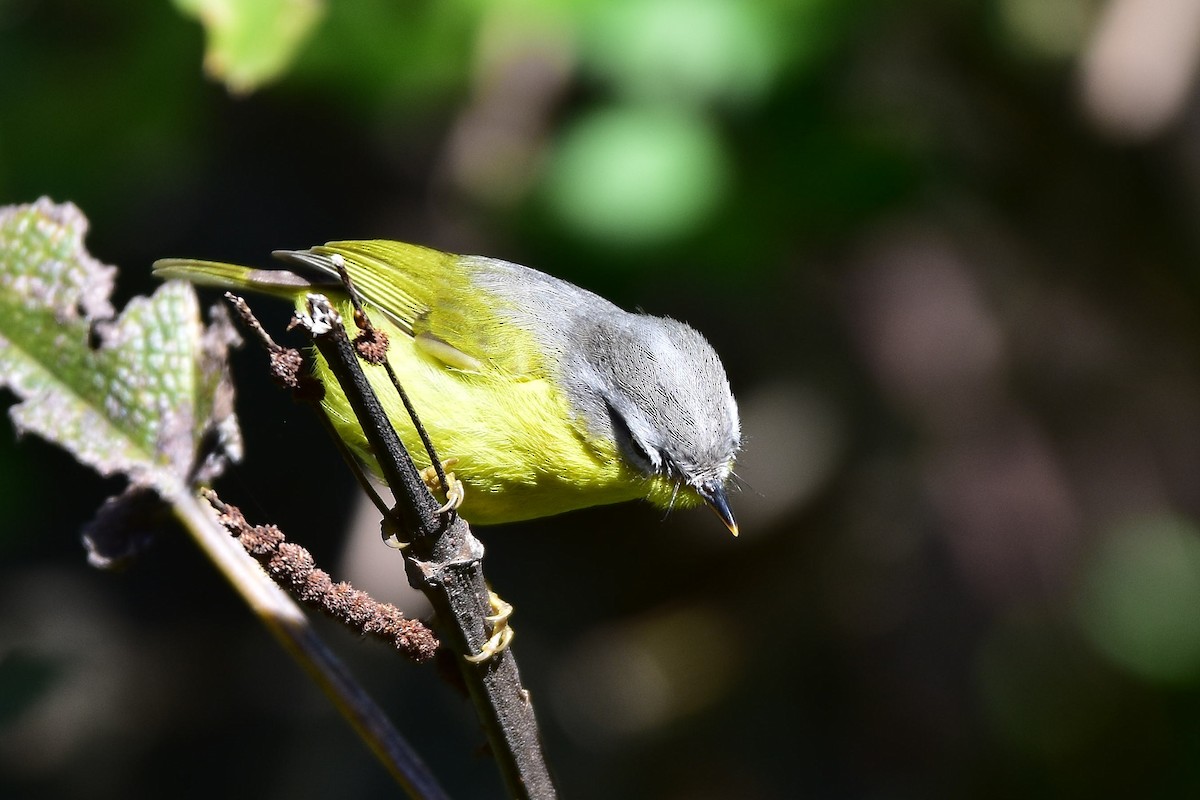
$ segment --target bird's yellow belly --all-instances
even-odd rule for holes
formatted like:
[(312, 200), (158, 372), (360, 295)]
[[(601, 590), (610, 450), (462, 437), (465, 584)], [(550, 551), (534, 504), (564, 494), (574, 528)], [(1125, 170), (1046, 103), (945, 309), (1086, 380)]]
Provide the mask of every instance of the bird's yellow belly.
[[(390, 332), (389, 359), (442, 460), (458, 459), (452, 470), (467, 488), (460, 514), (471, 523), (487, 525), (545, 516), (584, 507), (646, 497), (652, 485), (624, 465), (614, 446), (588, 436), (574, 420), (565, 396), (546, 379), (518, 380), (502, 374), (469, 373), (454, 369), (420, 350), (409, 337), (397, 330)], [(362, 432), (341, 389), (318, 356), (317, 373), (327, 387), (323, 407), (345, 441), (374, 471), (378, 471)], [(404, 444), (420, 469), (431, 462), (383, 368), (364, 366), (367, 376)]]

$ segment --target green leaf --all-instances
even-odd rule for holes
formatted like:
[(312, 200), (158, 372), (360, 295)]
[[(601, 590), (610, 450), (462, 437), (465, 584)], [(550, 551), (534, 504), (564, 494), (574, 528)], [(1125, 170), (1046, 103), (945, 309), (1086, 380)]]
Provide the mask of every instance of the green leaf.
[(275, 79), (289, 67), (299, 49), (320, 19), (325, 7), (322, 0), (174, 0), (176, 6), (183, 12), (200, 20), (206, 30), (205, 70), (212, 77), (225, 83), (229, 90), (238, 94), (248, 93)]
[[(82, 246), (88, 221), (73, 204), (56, 205), (44, 198), (33, 204), (0, 208), (0, 386), (8, 386), (21, 401), (9, 410), (18, 433), (31, 432), (61, 446), (103, 475), (126, 474), (134, 487), (151, 489), (168, 498), (193, 482), (212, 480), (228, 459), (240, 457), (240, 441), (225, 360), (227, 345), (237, 339), (225, 316), (205, 330), (193, 290), (186, 283), (166, 283), (150, 298), (136, 297), (115, 321), (109, 298), (117, 270), (95, 260)], [(216, 450), (201, 447), (203, 442), (216, 440)]]

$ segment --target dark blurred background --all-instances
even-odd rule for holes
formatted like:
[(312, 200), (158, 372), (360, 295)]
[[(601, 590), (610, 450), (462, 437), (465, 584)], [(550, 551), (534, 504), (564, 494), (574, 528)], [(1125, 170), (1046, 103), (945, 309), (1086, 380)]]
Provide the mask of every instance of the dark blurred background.
[[(691, 321), (723, 354), (745, 421), (737, 541), (710, 514), (630, 504), (482, 531), (492, 583), (515, 607), (516, 647), (564, 796), (578, 798), (1192, 797), (1200, 790), (1200, 100), (1200, 5), (1192, 0), (669, 0), (281, 3), (311, 28), (258, 90), (204, 76), (205, 30), (183, 10), (203, 3), (0, 0), (0, 204), (73, 200), (91, 218), (90, 251), (121, 268), (118, 301), (153, 290), (149, 264), (164, 255), (267, 262), (269, 252), (343, 238), (395, 238), (527, 263), (634, 307)], [(0, 796), (37, 798), (390, 796), (396, 789), (327, 703), (248, 614), (186, 537), (172, 530), (123, 574), (87, 568), (78, 532), (105, 496), (121, 489), (3, 424), (0, 443)], [(256, 350), (235, 356), (248, 458), (219, 483), (224, 496), (313, 549), (324, 567), (404, 602), (404, 576), (369, 519), (354, 525), (356, 487), (307, 411), (270, 385)], [(457, 798), (501, 794), (468, 704), (428, 669), (318, 622)], [(262, 302), (262, 316), (281, 328), (289, 309)]]

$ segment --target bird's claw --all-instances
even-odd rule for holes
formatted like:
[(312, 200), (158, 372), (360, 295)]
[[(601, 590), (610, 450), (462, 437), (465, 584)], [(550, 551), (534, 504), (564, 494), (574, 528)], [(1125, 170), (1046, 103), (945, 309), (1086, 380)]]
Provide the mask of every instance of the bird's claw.
[(431, 492), (435, 493), (444, 492), (447, 501), (436, 510), (439, 515), (451, 510), (457, 510), (462, 504), (465, 498), (465, 486), (450, 470), (458, 461), (457, 457), (443, 460), (441, 465), (446, 479), (447, 486), (443, 488), (441, 480), (436, 469), (432, 466), (424, 468), (420, 474), (422, 479)]
[(403, 540), (400, 536), (400, 532), (396, 526), (394, 518), (389, 515), (382, 518), (381, 523), (381, 533), (384, 541), (388, 546), (398, 550), (403, 550), (409, 546), (411, 542)]
[(491, 627), (492, 635), (482, 646), (479, 653), (463, 657), (470, 663), (481, 664), (491, 659), (508, 648), (515, 634), (513, 629), (507, 623), (514, 610), (512, 605), (506, 602), (493, 592), (489, 591), (489, 602), (492, 613), (484, 617)]

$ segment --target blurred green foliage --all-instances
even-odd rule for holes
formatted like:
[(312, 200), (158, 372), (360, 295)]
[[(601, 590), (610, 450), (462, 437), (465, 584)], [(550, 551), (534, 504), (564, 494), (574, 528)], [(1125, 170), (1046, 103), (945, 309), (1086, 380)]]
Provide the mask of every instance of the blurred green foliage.
[(1089, 570), (1085, 574), (1085, 585), (1079, 607), (1084, 629), (1115, 662), (1151, 680), (1190, 683), (1200, 674), (1200, 618), (1193, 612), (1200, 607), (1200, 531), (1193, 520), (1174, 517), (1153, 517), (1124, 523), (1102, 540)]
[(729, 166), (721, 145), (710, 125), (702, 116), (656, 108), (631, 107), (596, 111), (578, 120), (564, 133), (547, 173), (547, 199), (563, 222), (580, 232), (610, 243), (638, 243), (674, 238), (693, 230), (710, 217), (728, 182)]
[[(165, 255), (265, 261), (269, 251), (339, 238), (389, 237), (518, 260), (597, 290), (620, 303), (688, 319), (710, 337), (728, 366), (746, 423), (740, 541), (725, 541), (705, 516), (617, 506), (485, 534), (492, 578), (517, 608), (518, 648), (568, 797), (1181, 797), (1200, 791), (1200, 628), (1200, 344), (1200, 114), (1195, 63), (1193, 3), (1146, 17), (1139, 0), (584, 0), (390, 2), (297, 3), (300, 17), (237, 35), (259, 88), (236, 97), (202, 72), (210, 33), (173, 3), (0, 0), (0, 203), (72, 199), (92, 219), (91, 252), (122, 267), (119, 293), (150, 291), (149, 262)], [(86, 572), (75, 534), (105, 492), (46, 449), (0, 436), (6, 551), (0, 570), (0, 657), (57, 665), (47, 680), (0, 677), (15, 713), (0, 731), (2, 795), (161, 797), (161, 777), (187, 771), (191, 793), (383, 794), (387, 781), (254, 629), (246, 629), (195, 555), (170, 539), (120, 580)], [(343, 473), (295, 474), (322, 436), (303, 412), (269, 390), (249, 353), (237, 364), (249, 460), (227, 489), (331, 561), (339, 551), (351, 482)], [(458, 797), (495, 793), (490, 766), (467, 755), (477, 743), (468, 712), (430, 677), (351, 644), (346, 646)], [(82, 615), (113, 643), (103, 653), (55, 650), (39, 635)], [(276, 670), (286, 691), (269, 698), (242, 686)]]
[(177, 8), (202, 22), (206, 31), (205, 68), (210, 76), (223, 82), (234, 93), (249, 92), (276, 78), (289, 67), (296, 51), (305, 41), (320, 18), (324, 8), (323, 0), (173, 0)]

